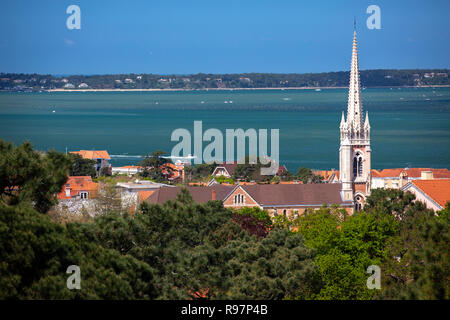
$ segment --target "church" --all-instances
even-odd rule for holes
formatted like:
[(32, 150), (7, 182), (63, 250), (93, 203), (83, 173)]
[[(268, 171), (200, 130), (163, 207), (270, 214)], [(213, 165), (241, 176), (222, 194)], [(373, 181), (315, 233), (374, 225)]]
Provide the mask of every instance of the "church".
[[(221, 200), (224, 206), (237, 209), (244, 207), (258, 207), (268, 211), (271, 216), (283, 215), (289, 218), (294, 218), (304, 213), (306, 209), (320, 209), (324, 204), (328, 206), (335, 205), (346, 210), (349, 214), (362, 209), (370, 192), (371, 186), (371, 165), (370, 126), (367, 112), (363, 120), (356, 34), (356, 30), (354, 33), (348, 98), (347, 115), (342, 112), (342, 117), (340, 125), (340, 142), (339, 157), (340, 169), (338, 173), (339, 179), (317, 184), (245, 184), (227, 185), (215, 184), (207, 186), (187, 187), (195, 202), (200, 203), (205, 203), (211, 200)], [(157, 203), (162, 204), (169, 200), (174, 200), (182, 188), (170, 186), (157, 189), (145, 200), (149, 203)], [(217, 167), (216, 170), (226, 169), (230, 177), (234, 168)]]
[(344, 201), (353, 201), (355, 211), (361, 210), (365, 203), (366, 197), (370, 195), (371, 183), (371, 159), (370, 136), (370, 127), (368, 113), (366, 113), (363, 121), (363, 111), (361, 97), (361, 90), (359, 70), (356, 31), (354, 31), (352, 55), (349, 86), (347, 112), (346, 118), (343, 110), (340, 125), (340, 143), (339, 156), (340, 172), (339, 176), (342, 188), (341, 193)]

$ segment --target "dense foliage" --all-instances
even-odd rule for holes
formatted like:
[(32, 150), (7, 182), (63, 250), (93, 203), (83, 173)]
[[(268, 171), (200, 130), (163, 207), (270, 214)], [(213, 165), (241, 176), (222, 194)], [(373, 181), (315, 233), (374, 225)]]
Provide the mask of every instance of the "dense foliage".
[(47, 212), (52, 205), (56, 203), (56, 193), (60, 192), (61, 188), (67, 180), (67, 175), (70, 165), (70, 160), (63, 154), (54, 151), (50, 151), (45, 154), (35, 151), (30, 143), (26, 142), (17, 147), (10, 143), (0, 140), (0, 200), (5, 203), (13, 205), (25, 202), (32, 204), (37, 211), (42, 212)]
[(96, 162), (95, 160), (87, 159), (83, 158), (81, 155), (77, 154), (70, 154), (68, 155), (72, 163), (69, 173), (70, 176), (91, 176), (92, 178), (96, 177), (97, 173), (95, 168)]
[[(175, 199), (162, 205), (143, 202), (133, 216), (123, 211), (110, 194), (101, 195), (99, 210), (102, 214), (84, 221), (68, 221), (62, 223), (52, 220), (46, 209), (54, 202), (54, 192), (59, 191), (70, 168), (70, 159), (65, 155), (52, 152), (43, 155), (33, 150), (28, 143), (17, 147), (1, 142), (0, 174), (3, 192), (0, 199), (0, 299), (292, 299), (449, 299), (450, 286), (449, 239), (450, 206), (436, 214), (419, 202), (414, 202), (414, 195), (396, 190), (375, 190), (367, 200), (366, 211), (348, 215), (346, 211), (335, 206), (306, 211), (292, 221), (280, 214), (272, 219), (267, 212), (258, 208), (246, 208), (238, 211), (224, 208), (220, 201), (210, 201), (204, 204), (195, 203), (185, 188)], [(69, 275), (65, 272), (70, 265), (78, 265), (81, 271), (81, 289), (70, 290), (65, 286)], [(381, 290), (367, 288), (367, 266), (376, 265), (381, 268)]]
[[(98, 89), (191, 89), (218, 88), (269, 88), (310, 87), (348, 87), (349, 71), (299, 74), (292, 73), (288, 74), (266, 73), (218, 74), (163, 75), (151, 74), (81, 75), (74, 75), (63, 78), (50, 75), (0, 73), (0, 90), (43, 90), (61, 88), (70, 84), (70, 88), (77, 88), (82, 83), (86, 84), (87, 88)], [(360, 71), (361, 82), (368, 87), (416, 86), (425, 85), (449, 85), (448, 69), (426, 69), (394, 70), (380, 69), (378, 70), (364, 70)]]
[(172, 163), (171, 159), (167, 157), (167, 152), (161, 150), (153, 151), (150, 155), (146, 155), (140, 164), (144, 168), (143, 172), (139, 173), (140, 176), (144, 178), (148, 178), (154, 181), (159, 182), (163, 182), (167, 180), (164, 171), (170, 172), (172, 169), (168, 166), (164, 166), (169, 163)]

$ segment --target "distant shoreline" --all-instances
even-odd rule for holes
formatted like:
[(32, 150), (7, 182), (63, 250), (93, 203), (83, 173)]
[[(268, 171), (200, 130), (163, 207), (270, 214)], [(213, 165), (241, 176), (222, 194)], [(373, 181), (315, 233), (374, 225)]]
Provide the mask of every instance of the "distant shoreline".
[[(341, 87), (279, 87), (257, 88), (210, 88), (196, 89), (174, 88), (163, 88), (131, 89), (62, 89), (64, 88), (42, 90), (48, 92), (158, 92), (185, 91), (219, 91), (252, 90), (297, 90), (338, 89), (348, 89), (348, 87), (345, 86)], [(384, 86), (364, 87), (367, 88), (425, 88), (446, 87), (450, 87), (450, 85), (426, 85), (422, 86)]]

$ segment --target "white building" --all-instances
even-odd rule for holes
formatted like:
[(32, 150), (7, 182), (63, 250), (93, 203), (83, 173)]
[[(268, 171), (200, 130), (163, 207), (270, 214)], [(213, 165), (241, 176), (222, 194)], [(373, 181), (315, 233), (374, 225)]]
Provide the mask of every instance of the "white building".
[(146, 180), (140, 180), (136, 179), (134, 182), (122, 183), (117, 183), (116, 188), (120, 188), (121, 198), (123, 208), (127, 208), (132, 207), (137, 208), (140, 202), (147, 198), (156, 190), (163, 186), (170, 187), (174, 187), (169, 185), (158, 183)]
[(114, 173), (121, 174), (126, 174), (130, 176), (138, 173), (143, 171), (143, 168), (140, 166), (136, 166), (130, 165), (132, 166), (113, 167), (112, 170), (112, 174), (116, 174)]

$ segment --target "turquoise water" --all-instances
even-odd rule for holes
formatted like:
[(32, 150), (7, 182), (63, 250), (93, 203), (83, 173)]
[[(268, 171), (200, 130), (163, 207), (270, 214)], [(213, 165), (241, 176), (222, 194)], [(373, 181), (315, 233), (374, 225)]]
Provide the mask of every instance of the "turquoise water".
[[(179, 128), (185, 128), (193, 132), (193, 120), (203, 120), (203, 131), (209, 128), (219, 128), (225, 135), (225, 129), (252, 128), (280, 129), (280, 162), (287, 165), (288, 169), (295, 171), (300, 165), (318, 169), (338, 168), (339, 126), (341, 111), (346, 109), (347, 89), (323, 89), (322, 91), (306, 90), (272, 90), (250, 91), (245, 90), (165, 92), (116, 92), (0, 93), (0, 138), (18, 144), (25, 140), (30, 140), (36, 148), (43, 150), (53, 148), (60, 151), (87, 149), (106, 149), (112, 156), (113, 165), (123, 165), (139, 162), (139, 156), (160, 149), (170, 152), (176, 143), (170, 141), (172, 130)], [(406, 167), (450, 167), (450, 88), (412, 88), (374, 89), (368, 88), (362, 92), (364, 111), (368, 110), (372, 129), (372, 168)]]

